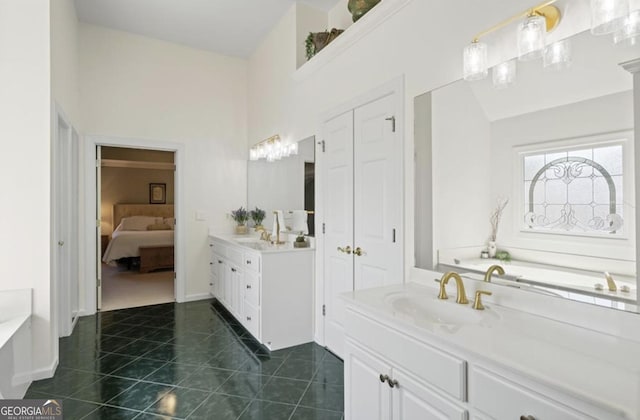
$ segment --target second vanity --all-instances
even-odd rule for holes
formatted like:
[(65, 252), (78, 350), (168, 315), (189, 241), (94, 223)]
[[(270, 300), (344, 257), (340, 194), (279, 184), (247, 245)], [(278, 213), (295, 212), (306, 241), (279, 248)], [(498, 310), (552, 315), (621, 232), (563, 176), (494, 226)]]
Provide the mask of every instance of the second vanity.
[(313, 289), (314, 253), (312, 248), (295, 248), (289, 243), (281, 245), (273, 245), (250, 236), (235, 236), (209, 235), (210, 255), (210, 292), (249, 332), (257, 340), (271, 351), (309, 342), (313, 340)]
[(640, 378), (639, 343), (487, 302), (485, 310), (472, 310), (473, 298), (469, 304), (456, 304), (456, 290), (452, 280), (447, 287), (449, 300), (438, 299), (438, 285), (412, 283), (359, 291), (343, 295), (346, 304), (345, 387), (345, 416), (346, 420), (391, 419), (423, 420), (432, 419), (519, 419), (523, 420), (568, 419), (637, 419), (640, 414)]

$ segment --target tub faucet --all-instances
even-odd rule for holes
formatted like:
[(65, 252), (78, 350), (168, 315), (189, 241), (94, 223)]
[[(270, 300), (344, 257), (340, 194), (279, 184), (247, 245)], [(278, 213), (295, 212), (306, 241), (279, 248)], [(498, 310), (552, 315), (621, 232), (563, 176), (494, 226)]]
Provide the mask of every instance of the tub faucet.
[(613, 278), (609, 272), (604, 272), (605, 277), (609, 291), (613, 292), (617, 291), (617, 286)]
[(494, 271), (498, 271), (496, 272), (501, 276), (505, 274), (505, 272), (503, 268), (499, 265), (491, 265), (487, 270), (484, 277), (484, 281), (487, 282), (491, 282), (491, 278)]
[(440, 288), (439, 292), (438, 299), (448, 299), (445, 288), (450, 278), (454, 278), (456, 282), (457, 290), (457, 296), (456, 303), (463, 304), (467, 304), (468, 302), (464, 286), (463, 281), (459, 274), (455, 272), (451, 271), (444, 274), (440, 281)]

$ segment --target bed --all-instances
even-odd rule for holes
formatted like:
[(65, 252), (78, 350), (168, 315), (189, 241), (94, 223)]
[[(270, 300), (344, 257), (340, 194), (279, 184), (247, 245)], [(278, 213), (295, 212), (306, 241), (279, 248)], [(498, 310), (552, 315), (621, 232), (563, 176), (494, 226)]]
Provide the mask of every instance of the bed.
[(115, 204), (113, 208), (113, 226), (117, 226), (105, 251), (102, 261), (111, 265), (115, 265), (119, 259), (141, 257), (141, 249), (142, 247), (145, 261), (141, 261), (140, 266), (142, 273), (158, 268), (169, 268), (173, 265), (174, 227), (175, 223), (173, 205), (121, 204)]

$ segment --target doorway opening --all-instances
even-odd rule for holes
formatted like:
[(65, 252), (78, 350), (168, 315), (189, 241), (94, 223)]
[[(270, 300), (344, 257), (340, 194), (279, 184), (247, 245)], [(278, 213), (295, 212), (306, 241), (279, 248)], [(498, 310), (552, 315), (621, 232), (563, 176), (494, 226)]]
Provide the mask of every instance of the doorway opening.
[(175, 235), (176, 221), (174, 208), (175, 200), (175, 152), (171, 151), (96, 145), (98, 164), (96, 170), (96, 195), (99, 226), (97, 249), (98, 285), (97, 302), (99, 310), (105, 311), (172, 302), (176, 301), (175, 284)]

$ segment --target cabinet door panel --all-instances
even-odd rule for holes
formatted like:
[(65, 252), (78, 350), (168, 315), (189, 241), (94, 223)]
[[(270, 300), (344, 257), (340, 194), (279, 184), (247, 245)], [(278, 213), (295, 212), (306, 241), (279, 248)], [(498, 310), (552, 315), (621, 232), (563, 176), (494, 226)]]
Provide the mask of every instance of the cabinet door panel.
[(449, 419), (466, 420), (466, 410), (448, 401), (436, 393), (425, 385), (418, 382), (400, 370), (394, 369), (392, 373), (392, 380), (397, 381), (397, 385), (392, 393), (392, 404), (394, 413), (393, 420), (442, 420)]
[(337, 295), (353, 290), (353, 254), (339, 251), (338, 248), (353, 247), (353, 115), (351, 111), (326, 122), (323, 129), (326, 150), (323, 156), (323, 178), (327, 184), (323, 187), (324, 195), (325, 221), (326, 231), (324, 237), (324, 301), (326, 309), (325, 320), (325, 345), (339, 356), (343, 355), (344, 341), (343, 327), (344, 315), (344, 305)]
[(237, 318), (242, 316), (242, 310), (243, 296), (241, 287), (243, 283), (243, 272), (235, 266), (230, 266), (231, 274), (230, 276), (231, 280), (231, 285), (230, 300), (232, 311)]
[(391, 372), (390, 366), (369, 353), (360, 348), (348, 339), (345, 348), (345, 420), (386, 420), (391, 418), (391, 389), (386, 382), (380, 381), (380, 375), (390, 376)]
[(394, 132), (395, 122), (389, 120), (396, 115), (396, 95), (391, 94), (354, 110), (354, 247), (361, 247), (362, 253), (354, 257), (355, 290), (398, 283), (402, 282), (403, 277), (402, 244), (403, 240), (400, 236), (402, 232), (402, 139), (398, 132)]

